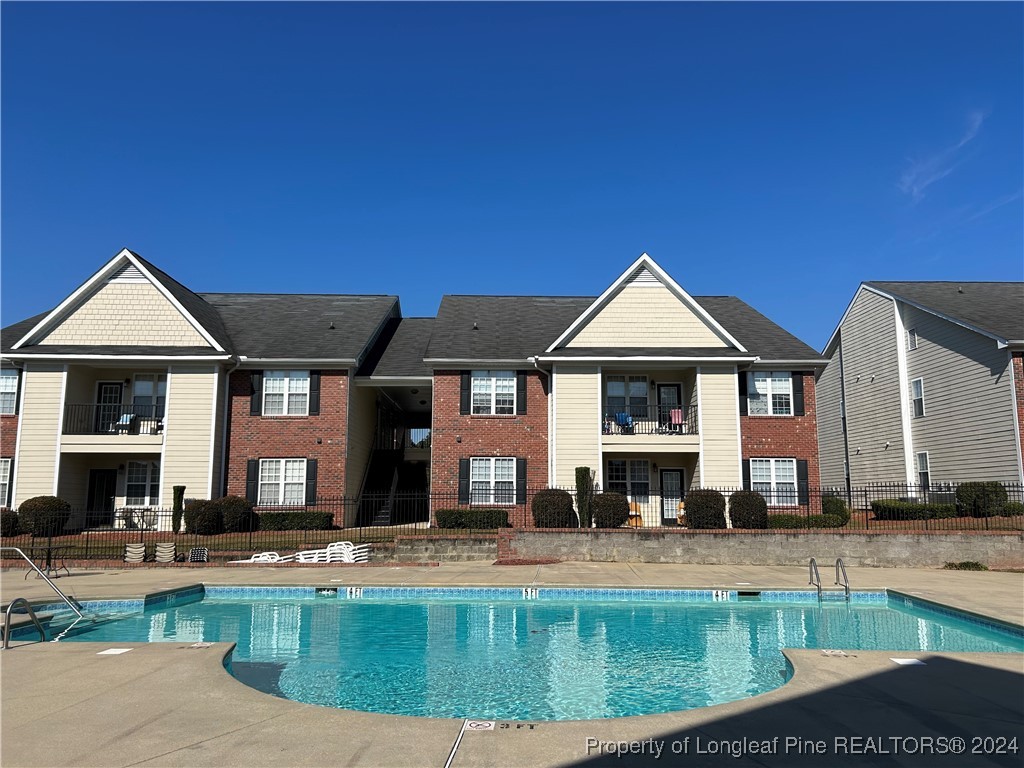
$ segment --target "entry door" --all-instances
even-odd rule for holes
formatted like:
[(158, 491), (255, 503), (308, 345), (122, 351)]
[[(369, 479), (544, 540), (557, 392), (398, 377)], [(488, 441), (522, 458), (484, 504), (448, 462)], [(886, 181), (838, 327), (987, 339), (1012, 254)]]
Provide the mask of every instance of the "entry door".
[(89, 475), (89, 481), (87, 503), (88, 527), (112, 523), (116, 490), (117, 469), (91, 469)]
[(676, 525), (678, 506), (683, 497), (683, 469), (660, 469), (660, 476), (662, 507), (662, 525)]
[(663, 428), (670, 428), (676, 431), (680, 431), (682, 427), (682, 384), (658, 384), (657, 388), (659, 425)]
[(98, 382), (97, 387), (96, 433), (115, 432), (122, 413), (123, 391), (124, 386), (122, 382)]

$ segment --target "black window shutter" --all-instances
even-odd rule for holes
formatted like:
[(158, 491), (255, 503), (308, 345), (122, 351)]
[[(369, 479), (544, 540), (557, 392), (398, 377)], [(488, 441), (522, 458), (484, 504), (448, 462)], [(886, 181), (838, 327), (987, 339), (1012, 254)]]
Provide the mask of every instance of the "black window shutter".
[(808, 466), (807, 460), (796, 460), (797, 470), (798, 501), (799, 505), (807, 505), (809, 501)]
[(747, 491), (751, 490), (751, 479), (750, 460), (744, 460), (741, 462), (742, 470), (742, 488)]
[(246, 499), (254, 504), (258, 503), (258, 483), (259, 463), (259, 459), (250, 459), (247, 463), (246, 488)]
[(740, 372), (738, 375), (739, 399), (739, 403), (740, 415), (744, 416), (748, 415), (747, 390), (747, 372)]
[(470, 459), (464, 458), (459, 460), (458, 498), (458, 504), (469, 504), (470, 498)]
[(9, 509), (11, 508), (12, 500), (12, 494), (14, 483), (13, 481), (15, 476), (14, 469), (14, 459), (12, 458), (9, 465), (9, 480), (7, 488), (7, 496), (3, 504)]
[(309, 371), (309, 415), (320, 415), (320, 371)]
[(460, 415), (466, 415), (470, 414), (471, 392), (471, 372), (467, 371), (463, 371), (461, 375), (460, 398)]
[[(23, 371), (17, 370), (15, 399), (14, 410), (14, 414), (18, 415), (20, 407), (20, 398), (23, 375)], [(12, 481), (9, 487), (13, 486), (13, 473), (10, 477)]]
[(527, 414), (527, 371), (518, 371), (516, 377), (516, 389), (517, 393), (516, 410), (517, 414)]
[(793, 410), (795, 416), (805, 416), (804, 386), (803, 373), (795, 371), (791, 373), (793, 394)]
[(308, 459), (306, 466), (306, 505), (317, 504), (317, 459)]
[(525, 504), (527, 492), (527, 460), (524, 458), (516, 458), (516, 504)]
[(251, 392), (250, 415), (256, 416), (262, 414), (262, 387), (263, 371), (253, 371), (251, 374)]

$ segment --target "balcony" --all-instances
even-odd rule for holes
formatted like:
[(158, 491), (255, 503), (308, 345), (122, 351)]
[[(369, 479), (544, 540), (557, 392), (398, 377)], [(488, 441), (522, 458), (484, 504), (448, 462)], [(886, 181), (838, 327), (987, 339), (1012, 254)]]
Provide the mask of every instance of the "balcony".
[(164, 405), (112, 404), (93, 404), (70, 404), (65, 406), (61, 445), (63, 451), (73, 452), (92, 451), (121, 451), (127, 448), (143, 450), (152, 449), (158, 450), (163, 443)]
[(646, 405), (610, 406), (606, 405), (603, 409), (601, 425), (602, 443), (605, 449), (634, 450), (638, 448), (658, 448), (670, 450), (699, 450), (699, 442), (697, 408), (675, 405)]

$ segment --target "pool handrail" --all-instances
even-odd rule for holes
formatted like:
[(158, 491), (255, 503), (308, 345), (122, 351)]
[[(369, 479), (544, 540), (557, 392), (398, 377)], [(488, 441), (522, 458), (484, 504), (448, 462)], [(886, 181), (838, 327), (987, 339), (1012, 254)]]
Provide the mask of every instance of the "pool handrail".
[(7, 547), (0, 547), (0, 551), (13, 551), (19, 554), (29, 565), (32, 569), (36, 571), (79, 618), (83, 617), (80, 607), (61, 591), (45, 573), (18, 547)]
[(836, 559), (835, 568), (835, 584), (844, 587), (846, 600), (850, 602), (850, 586), (844, 563), (841, 557)]
[(822, 599), (822, 587), (821, 580), (815, 558), (811, 556), (809, 564), (809, 584), (815, 586), (816, 586), (818, 599), (820, 602)]

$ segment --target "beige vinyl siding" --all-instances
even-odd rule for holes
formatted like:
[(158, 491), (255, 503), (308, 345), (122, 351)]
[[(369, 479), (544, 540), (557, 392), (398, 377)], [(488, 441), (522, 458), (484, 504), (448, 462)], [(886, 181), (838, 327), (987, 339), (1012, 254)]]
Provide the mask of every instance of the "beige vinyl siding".
[(627, 285), (582, 328), (566, 346), (571, 348), (602, 347), (675, 347), (720, 346), (724, 343), (708, 326), (705, 321), (687, 307), (662, 284), (650, 287)]
[(819, 468), (822, 487), (845, 487), (844, 452), (841, 409), (842, 394), (841, 389), (841, 341), (830, 361), (818, 378), (815, 388), (817, 428), (819, 445)]
[(61, 395), (65, 374), (63, 366), (30, 363), (23, 375), (22, 383), (24, 400), (19, 423), (20, 444), (15, 462), (16, 496), (12, 502), (16, 506), (26, 499), (41, 495), (53, 495), (55, 474), (59, 455), (58, 431), (61, 419)]
[(1007, 482), (1019, 482), (1010, 362), (1006, 349), (998, 349), (995, 340), (918, 309), (901, 304), (905, 327), (917, 330), (918, 349), (907, 351), (908, 389), (910, 379), (923, 378), (926, 415), (910, 420), (914, 452), (928, 451), (931, 483), (992, 480)]
[(208, 343), (185, 318), (151, 283), (106, 283), (67, 316), (38, 343), (42, 345), (76, 344), (81, 345), (136, 345), (210, 347)]
[(856, 485), (884, 482), (907, 482), (902, 427), (902, 412), (894, 306), (891, 300), (867, 290), (861, 290), (850, 309), (842, 328), (844, 386), (845, 390), (851, 484)]
[(377, 390), (373, 388), (352, 386), (351, 376), (349, 382), (348, 452), (346, 471), (346, 496), (353, 499), (358, 497), (361, 491), (372, 449), (376, 430), (377, 412)]
[(739, 461), (740, 451), (740, 437), (738, 431), (738, 379), (736, 366), (722, 367), (702, 366), (699, 373), (700, 386), (701, 439), (703, 447), (703, 475), (701, 479), (703, 487), (717, 487), (736, 488), (741, 482)]
[[(90, 469), (106, 469), (117, 470), (119, 465), (123, 465), (127, 461), (123, 455), (62, 455), (58, 488), (58, 496), (70, 503), (75, 510), (86, 510)], [(119, 503), (123, 501), (123, 491), (124, 475), (122, 471), (117, 478), (118, 485), (117, 492), (122, 498), (115, 500)], [(156, 457), (146, 457), (145, 460), (151, 460)]]
[(575, 488), (575, 467), (586, 466), (597, 471), (599, 466), (600, 422), (600, 375), (597, 366), (569, 366), (557, 365), (552, 372), (555, 402), (554, 427), (555, 472), (554, 483), (556, 487)]
[(211, 492), (210, 445), (214, 410), (217, 406), (217, 400), (214, 396), (214, 382), (216, 375), (213, 369), (193, 369), (175, 366), (169, 375), (165, 429), (163, 480), (161, 488), (161, 506), (169, 508), (173, 502), (173, 485), (186, 485), (186, 498), (207, 498)]

